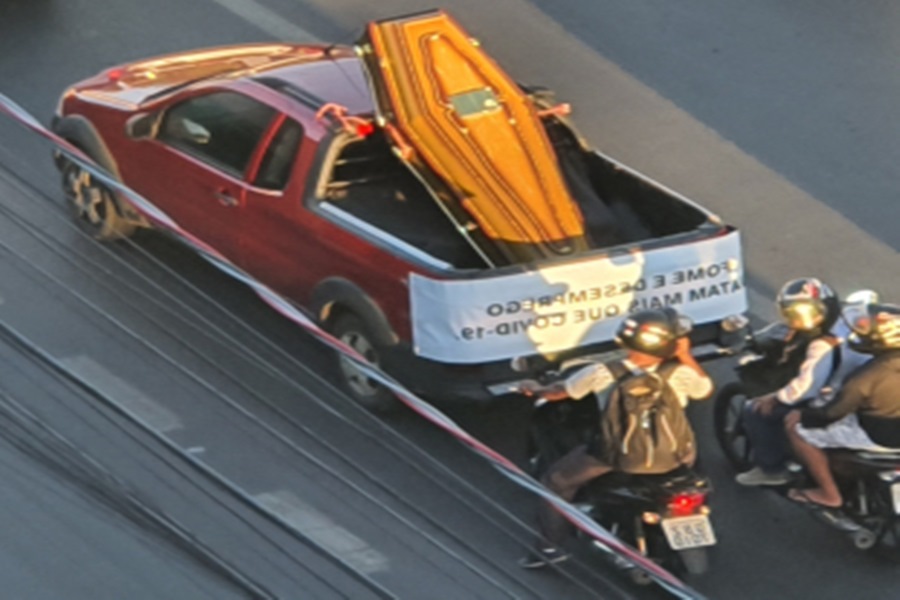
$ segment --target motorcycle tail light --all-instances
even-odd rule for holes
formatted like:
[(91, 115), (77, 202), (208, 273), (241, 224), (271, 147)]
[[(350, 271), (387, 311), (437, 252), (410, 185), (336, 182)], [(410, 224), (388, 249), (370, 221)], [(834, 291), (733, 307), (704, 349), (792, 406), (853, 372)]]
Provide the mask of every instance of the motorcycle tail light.
[(674, 516), (688, 516), (693, 514), (704, 505), (706, 494), (701, 492), (690, 492), (686, 493), (681, 493), (674, 496), (669, 499), (668, 506), (670, 513)]

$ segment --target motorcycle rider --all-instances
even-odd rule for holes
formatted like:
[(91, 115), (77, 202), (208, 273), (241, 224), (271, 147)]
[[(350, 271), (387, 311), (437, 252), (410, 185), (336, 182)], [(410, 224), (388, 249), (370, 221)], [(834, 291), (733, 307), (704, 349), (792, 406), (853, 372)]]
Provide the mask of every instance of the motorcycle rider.
[(847, 448), (874, 452), (900, 449), (900, 306), (888, 304), (872, 304), (867, 307), (867, 312), (855, 321), (850, 343), (861, 352), (873, 354), (874, 358), (851, 375), (834, 398), (822, 406), (810, 407), (791, 414), (786, 420), (786, 428), (791, 445), (797, 457), (805, 466), (817, 485), (812, 489), (791, 489), (788, 496), (796, 501), (831, 508), (841, 507), (843, 499), (832, 475), (824, 448)]
[(784, 485), (793, 479), (785, 464), (791, 452), (784, 431), (784, 419), (790, 412), (806, 402), (819, 396), (823, 390), (840, 381), (871, 357), (847, 347), (846, 339), (851, 331), (841, 317), (841, 301), (829, 286), (817, 279), (806, 277), (790, 280), (783, 285), (777, 296), (776, 303), (782, 320), (790, 330), (782, 358), (785, 364), (795, 363), (799, 365), (792, 379), (781, 389), (748, 402), (742, 417), (744, 427), (753, 450), (752, 457), (754, 467), (736, 476), (737, 483), (747, 486)]
[[(631, 372), (654, 372), (667, 361), (677, 361), (678, 365), (669, 372), (666, 381), (684, 408), (691, 399), (698, 400), (710, 397), (714, 383), (690, 353), (689, 323), (673, 309), (667, 309), (642, 311), (625, 318), (618, 327), (615, 342), (626, 351), (626, 357), (621, 364)], [(552, 465), (541, 478), (543, 484), (566, 501), (571, 501), (580, 488), (592, 480), (613, 470), (609, 461), (605, 460), (600, 449), (583, 444), (576, 447)], [(618, 380), (607, 363), (594, 362), (579, 369), (563, 380), (547, 386), (533, 385), (523, 386), (522, 391), (525, 395), (538, 396), (548, 401), (573, 400), (579, 401), (589, 396), (602, 400), (602, 393), (609, 390)], [(525, 568), (538, 568), (567, 559), (569, 555), (560, 547), (572, 530), (567, 520), (548, 503), (541, 503), (537, 520), (541, 536), (532, 552), (519, 563)]]

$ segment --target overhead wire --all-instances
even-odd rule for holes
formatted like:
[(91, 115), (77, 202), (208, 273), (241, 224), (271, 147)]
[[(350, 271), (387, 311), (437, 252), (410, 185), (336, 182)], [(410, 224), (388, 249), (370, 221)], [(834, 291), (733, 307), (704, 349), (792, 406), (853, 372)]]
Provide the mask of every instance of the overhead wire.
[[(183, 365), (136, 333), (122, 322), (104, 312), (80, 294), (62, 284), (62, 282), (37, 265), (29, 263), (32, 268), (61, 287), (65, 292), (78, 299), (81, 303), (94, 309), (98, 315), (112, 323), (119, 329), (152, 351), (169, 364), (172, 368), (181, 372), (243, 417), (245, 424), (252, 424), (264, 430), (275, 439), (282, 443), (343, 485), (351, 489), (400, 522), (414, 529), (415, 527), (408, 519), (373, 496), (357, 484), (343, 477), (321, 459), (304, 449), (250, 412), (227, 394), (218, 390), (211, 384), (195, 373), (187, 369)], [(477, 574), (485, 581), (502, 590), (502, 586), (483, 570), (429, 534), (421, 531), (422, 537)], [(27, 259), (4, 242), (0, 240), (0, 248), (9, 254), (28, 263)], [(431, 562), (435, 568), (441, 570), (443, 566), (420, 554), (420, 557)], [(0, 326), (17, 333), (5, 323), (0, 322)], [(70, 373), (74, 377), (78, 376), (61, 365), (60, 368)], [(45, 360), (55, 360), (47, 354)], [(345, 459), (347, 463), (353, 465), (353, 461)], [(395, 497), (402, 500), (400, 496), (394, 493)], [(376, 480), (369, 475), (369, 479)]]
[[(252, 280), (218, 255), (214, 250), (178, 229), (176, 224), (163, 213), (139, 197), (129, 196), (132, 201), (140, 205), (139, 210), (156, 224), (176, 231), (215, 265), (251, 286), (258, 295), (277, 310), (308, 329), (325, 343), (342, 351), (357, 362), (357, 366), (371, 378), (394, 390), (396, 394), (415, 410), (433, 422), (444, 427), (478, 452), (491, 459), (493, 465), (521, 482), (523, 474), (519, 469), (461, 430), (439, 413), (410, 394), (390, 378), (366, 364), (355, 352), (338, 341), (323, 335), (307, 317), (265, 287)], [(528, 484), (539, 496), (552, 503), (570, 520), (587, 530), (614, 551), (622, 554), (649, 573), (661, 585), (676, 595), (688, 598), (695, 598), (700, 596), (669, 574), (640, 556), (592, 522), (585, 522), (586, 517), (577, 513), (566, 503), (561, 501), (531, 479)], [(95, 173), (97, 167), (89, 164), (83, 158), (77, 157), (80, 151), (65, 147), (65, 141), (53, 140), (58, 144), (62, 144), (67, 154), (73, 153), (72, 159)], [(122, 191), (122, 184), (101, 173), (97, 176), (113, 189)], [(30, 123), (28, 127), (34, 129), (36, 123)]]
[(266, 600), (276, 598), (262, 583), (253, 580), (189, 532), (183, 525), (152, 505), (138, 493), (67, 440), (55, 430), (41, 421), (4, 390), (0, 388), (0, 436), (28, 456), (49, 468), (59, 477), (76, 483), (79, 489), (142, 528), (160, 536), (198, 564), (231, 582), (254, 599)]
[[(130, 422), (136, 421), (131, 415), (122, 415), (121, 407), (83, 381), (73, 378), (59, 362), (14, 330), (0, 322), (0, 336), (13, 346), (19, 348), (19, 355), (29, 359), (50, 378), (35, 379), (19, 373), (40, 387), (74, 418), (99, 434), (109, 438), (109, 427), (129, 438), (132, 444), (143, 449), (161, 463), (167, 466), (194, 490), (198, 491), (225, 510), (235, 519), (254, 531), (281, 554), (297, 565), (288, 572), (264, 553), (260, 557), (293, 579), (299, 569), (325, 586), (338, 590), (334, 583), (314, 569), (299, 561), (297, 556), (272, 536), (258, 527), (240, 511), (236, 510), (219, 495), (199, 484), (196, 475), (198, 470), (218, 491), (223, 491), (271, 521), (270, 515), (251, 502), (245, 492), (202, 463), (193, 459), (190, 451), (184, 451), (167, 439), (162, 439), (148, 424), (134, 423), (157, 443), (151, 443), (131, 429), (123, 426), (107, 409), (111, 408)], [(107, 423), (107, 428), (99, 428), (79, 411), (79, 407), (86, 407)], [(57, 386), (76, 386), (80, 392), (72, 389), (71, 394), (64, 398), (48, 388), (47, 379)], [(87, 402), (73, 406), (72, 395), (89, 394), (101, 403)], [(301, 541), (328, 560), (334, 558), (315, 544), (307, 544), (308, 540), (301, 536)], [(183, 488), (175, 486), (166, 478), (160, 482), (182, 497), (187, 497)], [(383, 598), (393, 597), (375, 589)], [(192, 472), (188, 473), (184, 468), (185, 463)], [(277, 522), (282, 529), (285, 524)], [(340, 568), (346, 565), (337, 563)], [(173, 460), (173, 455), (180, 460)]]
[[(496, 563), (496, 557), (487, 554), (469, 543), (452, 529), (444, 525), (443, 521), (421, 510), (419, 506), (383, 483), (380, 478), (360, 468), (353, 459), (344, 455), (340, 449), (290, 414), (277, 406), (264, 396), (260, 395), (253, 387), (246, 385), (230, 371), (224, 369), (193, 345), (184, 343), (183, 336), (170, 334), (157, 320), (161, 331), (196, 354), (199, 358), (231, 380), (249, 394), (267, 406), (285, 420), (343, 459), (346, 464), (357, 471), (373, 484), (389, 494), (422, 516), (438, 529), (465, 545), (475, 554), (481, 558)], [(244, 345), (221, 329), (216, 328), (217, 332), (234, 343), (229, 349), (245, 355), (254, 363), (280, 378), (284, 382), (304, 393), (313, 401), (351, 427), (359, 434), (388, 449), (400, 460), (414, 468), (420, 473), (445, 489), (474, 511), (478, 510), (470, 501), (451, 486), (447, 486), (447, 478), (438, 476), (410, 460), (409, 456), (393, 446), (387, 445), (384, 437), (380, 436), (350, 420), (328, 403), (324, 402), (296, 380), (281, 370), (275, 368), (258, 354), (248, 353)], [(475, 494), (482, 500), (491, 504), (493, 508), (519, 526), (530, 531), (529, 525), (523, 522), (512, 512), (493, 501), (490, 497), (418, 447), (353, 402), (349, 407), (365, 416), (369, 426), (375, 425), (381, 430), (390, 432), (393, 439), (439, 468), (444, 475), (448, 475), (456, 482)], [(74, 260), (65, 253), (59, 253), (60, 257), (108, 290), (111, 295), (120, 296), (121, 280), (115, 285), (106, 284), (102, 278), (95, 275), (100, 269), (95, 270), (87, 268), (91, 263), (90, 259)], [(215, 327), (206, 317), (188, 306), (175, 296), (166, 288), (153, 284), (164, 294), (191, 311), (198, 319)], [(305, 369), (309, 369), (264, 337), (262, 339), (293, 365)], [(181, 280), (242, 325), (246, 326), (237, 316), (229, 312), (213, 299), (192, 285)], [(516, 542), (527, 548), (533, 541), (533, 535), (528, 537), (513, 536)], [(39, 236), (46, 237), (42, 230), (31, 227), (26, 221), (21, 223), (23, 230), (30, 230)], [(169, 310), (166, 306), (145, 295), (141, 300), (153, 303), (162, 310)], [(440, 423), (453, 424), (438, 411), (431, 412)], [(340, 391), (335, 390), (327, 380), (323, 380), (313, 371), (308, 372), (327, 385), (337, 394), (342, 395)], [(21, 219), (16, 215), (7, 213), (5, 208), (0, 205), (0, 212), (6, 213), (9, 218)], [(494, 521), (495, 526), (505, 534), (510, 535), (509, 531)], [(572, 580), (578, 585), (584, 585), (586, 591), (593, 590), (591, 586)], [(605, 578), (601, 578), (605, 585), (611, 586), (616, 585)], [(132, 331), (132, 337), (143, 343), (147, 343)], [(189, 320), (183, 320), (184, 325), (194, 327)], [(172, 268), (160, 264), (159, 266), (170, 272)], [(180, 364), (172, 363), (177, 368), (184, 370)], [(169, 311), (173, 317), (180, 318), (176, 313)], [(254, 330), (248, 329), (255, 335), (261, 335)], [(195, 331), (206, 332), (198, 327)], [(154, 348), (159, 355), (165, 354)], [(67, 226), (72, 224), (66, 219)], [(142, 254), (147, 250), (139, 249)], [(151, 255), (150, 259), (158, 263)], [(144, 313), (143, 318), (150, 319)], [(5, 246), (0, 241), (0, 248)], [(173, 272), (174, 277), (180, 277)]]
[[(379, 443), (392, 451), (399, 458), (408, 464), (415, 465), (406, 455), (384, 444), (384, 438), (376, 435), (357, 424), (349, 420), (332, 406), (320, 400), (294, 378), (277, 369), (271, 368), (270, 364), (257, 354), (249, 354), (242, 344), (235, 343), (231, 349), (246, 355), (256, 363), (278, 376), (285, 382), (304, 392), (315, 402), (353, 428), (359, 433)], [(404, 495), (397, 493), (381, 482), (380, 478), (374, 476), (363, 469), (359, 469), (355, 461), (345, 456), (341, 456), (345, 463), (359, 472), (374, 485), (389, 493), (399, 501), (422, 516), (438, 529), (454, 538), (476, 555), (485, 560), (496, 563), (496, 558), (486, 554), (459, 536), (442, 522), (420, 509), (415, 503), (408, 501)], [(455, 473), (403, 437), (356, 404), (350, 403), (350, 408), (361, 412), (367, 418), (369, 426), (375, 425), (392, 433), (398, 441), (415, 450), (417, 454), (442, 467), (445, 474), (450, 474), (455, 481), (462, 483), (471, 491), (475, 493), (483, 500), (492, 504), (494, 508), (521, 527), (529, 529), (528, 525), (524, 523), (511, 512), (497, 504), (488, 496), (461, 478)], [(280, 416), (330, 450), (339, 457), (342, 453), (338, 448), (320, 436), (311, 428), (298, 421), (288, 413), (273, 404), (254, 389), (245, 385), (229, 371), (223, 369), (194, 346), (187, 344), (185, 346), (210, 365), (231, 379), (248, 393), (267, 405)], [(88, 269), (90, 261), (72, 259), (67, 253), (60, 252), (51, 244), (47, 244), (49, 237), (43, 230), (34, 227), (24, 219), (7, 208), (0, 206), (0, 210), (9, 217), (17, 220), (23, 228), (42, 240), (47, 246), (52, 251), (107, 289), (114, 295), (120, 295), (117, 289), (120, 280), (115, 287), (106, 283), (94, 274), (101, 269), (94, 270)], [(140, 252), (181, 281), (239, 323), (256, 336), (262, 335), (248, 327), (235, 315), (223, 307), (217, 301), (205, 294), (193, 285), (183, 280), (166, 265), (162, 264), (139, 246), (134, 245)], [(446, 479), (434, 475), (416, 465), (417, 470), (452, 493), (473, 510), (477, 510), (468, 499), (460, 495), (451, 487), (446, 485)], [(292, 357), (286, 355), (282, 349), (277, 347), (264, 337), (259, 337), (286, 358), (295, 366), (301, 367), (331, 387), (327, 380), (323, 380), (313, 371)], [(185, 304), (166, 289), (150, 282), (163, 293), (188, 309), (199, 319), (209, 323), (207, 318)], [(430, 412), (438, 422), (450, 426), (456, 426), (438, 411), (434, 410)], [(116, 320), (116, 326), (130, 333), (132, 337), (141, 343), (148, 344), (143, 338)], [(155, 352), (166, 359), (177, 369), (185, 371), (182, 365), (173, 361), (157, 348), (149, 345)], [(529, 546), (533, 539), (513, 536), (516, 541), (524, 546)], [(92, 307), (104, 318), (111, 319), (84, 298), (78, 298), (85, 304)], [(185, 341), (179, 336), (170, 335), (165, 327), (160, 326), (160, 330), (180, 343)], [(233, 337), (210, 323), (217, 331), (227, 339), (237, 342)], [(592, 587), (573, 578), (573, 583), (583, 587), (587, 591), (592, 591)], [(145, 296), (143, 300), (152, 302), (164, 310), (169, 310), (165, 306)], [(605, 586), (616, 586), (613, 582), (600, 576)], [(0, 241), (0, 247), (15, 254), (14, 250)], [(506, 529), (495, 523), (499, 530), (509, 535)], [(78, 229), (70, 221), (66, 219), (66, 225)], [(139, 276), (146, 279), (142, 273), (134, 271)], [(55, 282), (65, 288), (64, 284), (58, 280)], [(41, 271), (44, 275), (53, 278), (47, 272)], [(129, 270), (133, 270), (132, 266), (125, 264)], [(20, 254), (19, 259), (28, 262)], [(592, 573), (593, 578), (599, 576)], [(199, 327), (196, 331), (203, 331)], [(115, 258), (121, 262), (120, 257)], [(109, 252), (105, 247), (100, 247)], [(177, 313), (170, 312), (173, 316)], [(186, 325), (190, 321), (185, 320)]]
[[(210, 481), (259, 513), (283, 527), (288, 525), (259, 505), (258, 501), (228, 479), (198, 459), (107, 395), (80, 378), (63, 364), (6, 323), (0, 322), (0, 336), (37, 361), (40, 366), (76, 386), (103, 404), (137, 425), (157, 442), (195, 470), (206, 476)], [(381, 598), (396, 598), (392, 594), (353, 567), (348, 565), (319, 544), (298, 530), (288, 527), (288, 531), (322, 556), (335, 564), (370, 589)], [(251, 524), (248, 520), (226, 506), (229, 511), (258, 533), (273, 542), (280, 551), (290, 557), (287, 550)], [(174, 466), (172, 462), (164, 458), (158, 449), (130, 435), (139, 445), (164, 461), (170, 466)], [(334, 587), (332, 583), (314, 571), (306, 569), (322, 583)], [(112, 421), (108, 413), (97, 410), (97, 406), (87, 403), (88, 407), (92, 408), (105, 419)], [(210, 498), (225, 507), (221, 499), (210, 494)], [(192, 480), (185, 476), (186, 481)]]

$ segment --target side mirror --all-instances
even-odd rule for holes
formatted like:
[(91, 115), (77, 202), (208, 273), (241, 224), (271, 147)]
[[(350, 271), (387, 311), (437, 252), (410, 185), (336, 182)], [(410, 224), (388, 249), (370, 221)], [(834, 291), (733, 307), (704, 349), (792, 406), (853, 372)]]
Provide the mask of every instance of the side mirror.
[(749, 327), (750, 323), (749, 319), (744, 315), (740, 314), (736, 314), (725, 317), (720, 324), (720, 329), (718, 335), (718, 342), (725, 354), (734, 354), (744, 350), (750, 341), (749, 338), (752, 334)]
[(154, 113), (138, 113), (129, 118), (125, 125), (125, 132), (127, 137), (134, 140), (152, 139), (156, 135), (156, 131), (158, 122), (158, 115)]
[(879, 303), (879, 297), (878, 293), (872, 290), (865, 289), (852, 292), (846, 298), (845, 303), (849, 305), (855, 305), (859, 304), (864, 305)]
[(516, 356), (511, 359), (510, 364), (512, 371), (519, 373), (524, 373), (528, 371), (530, 366), (529, 362), (527, 357), (521, 356)]
[(211, 133), (203, 126), (191, 120), (186, 119), (181, 121), (183, 131), (187, 140), (196, 145), (205, 145), (209, 143), (211, 138)]

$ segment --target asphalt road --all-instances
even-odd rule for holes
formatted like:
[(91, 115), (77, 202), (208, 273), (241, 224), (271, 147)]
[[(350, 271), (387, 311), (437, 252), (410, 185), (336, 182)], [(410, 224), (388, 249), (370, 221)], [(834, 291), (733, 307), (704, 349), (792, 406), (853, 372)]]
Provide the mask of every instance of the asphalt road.
[[(244, 497), (242, 509), (263, 519), (293, 552), (341, 548), (344, 564), (367, 576), (357, 584), (371, 593), (381, 585), (404, 598), (541, 597), (545, 598), (618, 597), (625, 586), (586, 551), (562, 574), (522, 574), (511, 565), (528, 539), (529, 498), (445, 436), (407, 414), (380, 424), (354, 409), (317, 374), (329, 368), (326, 356), (247, 293), (180, 249), (151, 236), (132, 246), (101, 249), (66, 226), (46, 148), (16, 128), (0, 123), (0, 164), (17, 174), (3, 177), (1, 320), (27, 336), (72, 375), (91, 384), (108, 398), (131, 398), (124, 408), (148, 424), (154, 441), (189, 463), (191, 456)], [(887, 1), (859, 7), (833, 0), (792, 4), (764, 1), (738, 7), (705, 2), (548, 2), (459, 0), (444, 3), (518, 79), (546, 84), (576, 106), (576, 121), (598, 147), (716, 211), (743, 231), (755, 313), (771, 314), (766, 298), (788, 277), (809, 273), (823, 277), (841, 290), (874, 286), (889, 298), (900, 299), (897, 181), (898, 138), (892, 112), (898, 89), (891, 59), (900, 37), (898, 10)], [(87, 0), (8, 0), (0, 6), (0, 90), (39, 116), (49, 117), (58, 94), (70, 82), (121, 61), (190, 47), (277, 38), (352, 41), (364, 20), (431, 7), (411, 1), (164, 0), (97, 5)], [(773, 494), (737, 489), (712, 442), (708, 407), (697, 407), (692, 415), (701, 434), (704, 468), (716, 479), (715, 522), (720, 539), (710, 575), (691, 583), (713, 598), (884, 598), (900, 592), (896, 564), (854, 552), (847, 541)], [(157, 478), (180, 495), (183, 486), (170, 474), (147, 476), (98, 439), (120, 435), (113, 426), (81, 437), (62, 407), (48, 404), (42, 417), (102, 458), (132, 485), (154, 492)], [(500, 407), (492, 412), (454, 414), (473, 432), (515, 458), (521, 453), (519, 432), (527, 415), (520, 407)], [(288, 598), (300, 578), (234, 554), (237, 535), (218, 538), (214, 548)], [(132, 539), (113, 529), (94, 545), (134, 552)], [(210, 524), (182, 504), (182, 518), (201, 531)], [(303, 523), (311, 516), (331, 523), (313, 535)], [(68, 571), (60, 568), (44, 584), (62, 586)], [(271, 542), (261, 538), (247, 543), (269, 556)], [(147, 575), (148, 597), (168, 596), (151, 587), (156, 578)], [(207, 589), (225, 585), (220, 578), (205, 575)], [(77, 518), (56, 505), (60, 518)], [(728, 379), (724, 364), (715, 375)]]

